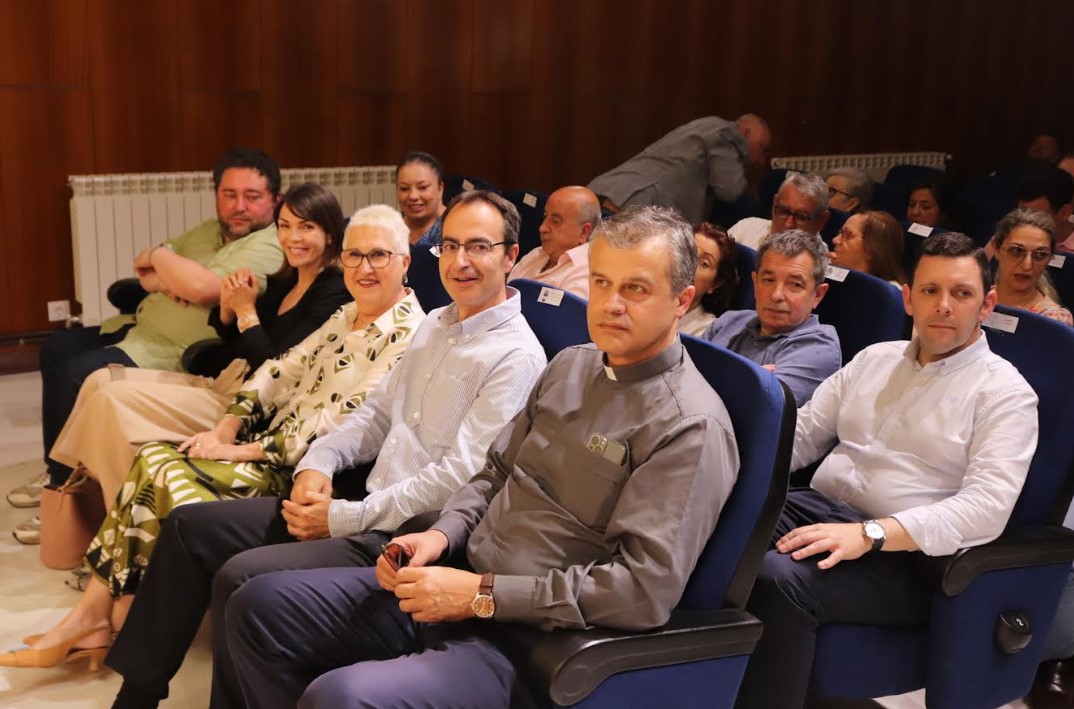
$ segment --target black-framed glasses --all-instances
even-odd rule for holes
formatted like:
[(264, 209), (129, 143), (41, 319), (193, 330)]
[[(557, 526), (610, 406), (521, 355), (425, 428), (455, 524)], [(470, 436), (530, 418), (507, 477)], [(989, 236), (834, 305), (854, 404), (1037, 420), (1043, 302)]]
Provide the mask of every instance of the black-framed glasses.
[(382, 249), (375, 249), (367, 253), (364, 253), (356, 249), (344, 250), (341, 254), (341, 260), (344, 266), (354, 268), (359, 267), (363, 260), (367, 260), (371, 268), (376, 269), (382, 269), (388, 265), (393, 255), (402, 255)]
[(772, 211), (774, 219), (784, 221), (791, 218), (796, 226), (801, 227), (815, 219), (817, 214), (800, 211), (794, 211), (780, 204), (773, 204)]
[(1008, 257), (1015, 261), (1022, 261), (1028, 253), (1033, 262), (1038, 263), (1046, 262), (1051, 259), (1053, 254), (1051, 250), (1045, 248), (1041, 248), (1030, 251), (1020, 244), (1010, 244), (999, 247), (1001, 251), (1007, 254)]
[(828, 188), (830, 192), (842, 195), (849, 200), (852, 196), (851, 194), (843, 190), (834, 187), (828, 184)]
[(431, 248), (431, 251), (437, 256), (454, 257), (460, 249), (465, 250), (468, 256), (473, 257), (485, 257), (491, 254), (494, 247), (507, 244), (509, 242), (503, 241), (499, 242), (473, 241), (462, 243), (451, 240), (444, 240), (439, 244)]

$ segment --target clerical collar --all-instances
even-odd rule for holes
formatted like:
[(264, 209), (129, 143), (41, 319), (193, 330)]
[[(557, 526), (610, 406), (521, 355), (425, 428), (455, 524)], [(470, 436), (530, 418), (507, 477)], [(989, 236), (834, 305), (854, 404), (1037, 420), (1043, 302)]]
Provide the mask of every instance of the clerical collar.
[(663, 373), (681, 362), (683, 357), (683, 345), (678, 337), (664, 350), (653, 357), (634, 364), (622, 366), (612, 366), (607, 364), (607, 355), (602, 353), (602, 361), (606, 376), (612, 381), (627, 383), (637, 382)]

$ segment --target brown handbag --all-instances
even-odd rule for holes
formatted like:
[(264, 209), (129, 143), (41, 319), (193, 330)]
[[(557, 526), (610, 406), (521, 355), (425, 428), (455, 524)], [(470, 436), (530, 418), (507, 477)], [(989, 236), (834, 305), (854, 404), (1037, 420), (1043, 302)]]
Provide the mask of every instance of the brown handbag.
[(64, 484), (58, 487), (45, 486), (42, 491), (40, 512), (41, 516), (40, 555), (42, 563), (51, 568), (67, 570), (81, 566), (87, 547), (103, 521), (105, 514), (101, 486), (79, 466)]

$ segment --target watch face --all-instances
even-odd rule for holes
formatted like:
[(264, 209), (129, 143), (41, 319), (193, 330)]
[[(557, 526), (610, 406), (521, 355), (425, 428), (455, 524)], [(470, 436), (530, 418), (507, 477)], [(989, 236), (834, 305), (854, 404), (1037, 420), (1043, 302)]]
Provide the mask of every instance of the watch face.
[(484, 619), (491, 618), (495, 611), (495, 603), (493, 597), (487, 594), (479, 594), (472, 600), (471, 607), (477, 617)]
[(869, 522), (864, 525), (864, 532), (867, 537), (874, 540), (883, 539), (885, 535), (883, 527), (878, 522)]

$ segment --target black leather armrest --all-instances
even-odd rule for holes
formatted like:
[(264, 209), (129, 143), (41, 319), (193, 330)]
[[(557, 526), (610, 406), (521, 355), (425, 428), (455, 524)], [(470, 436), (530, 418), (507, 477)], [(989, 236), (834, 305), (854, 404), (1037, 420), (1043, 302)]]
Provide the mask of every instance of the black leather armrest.
[(723, 609), (715, 611), (696, 611), (676, 610), (666, 625), (649, 631), (633, 632), (604, 629), (542, 632), (518, 626), (504, 628), (503, 638), (517, 652), (529, 654), (520, 660), (532, 686), (546, 688), (551, 699), (559, 705), (571, 705), (585, 698), (606, 678), (620, 672), (751, 653), (761, 634), (761, 622), (742, 609)]
[(948, 596), (954, 596), (965, 590), (979, 574), (991, 571), (1074, 561), (1074, 531), (1058, 526), (1011, 530), (988, 544), (964, 549), (951, 556), (934, 558), (926, 561), (938, 578), (941, 591)]
[(107, 300), (123, 314), (131, 314), (135, 312), (139, 303), (148, 294), (141, 285), (137, 278), (124, 278), (116, 281), (110, 285), (106, 293)]
[(217, 338), (209, 338), (194, 342), (185, 349), (181, 359), (181, 364), (186, 371), (192, 374), (209, 377), (216, 377), (232, 362), (232, 354), (223, 341)]

